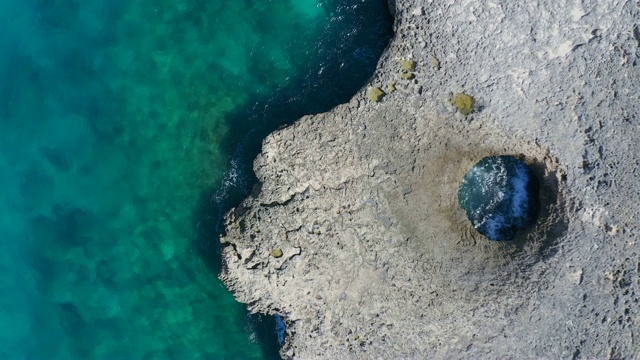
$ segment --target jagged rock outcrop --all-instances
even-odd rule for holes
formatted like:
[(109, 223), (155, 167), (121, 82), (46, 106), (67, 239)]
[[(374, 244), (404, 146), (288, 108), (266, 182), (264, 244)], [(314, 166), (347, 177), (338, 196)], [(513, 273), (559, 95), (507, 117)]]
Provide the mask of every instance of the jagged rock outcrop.
[[(307, 117), (268, 136), (254, 166), (261, 185), (237, 208), (227, 214), (223, 250), (223, 281), (251, 311), (282, 314), (288, 326), (282, 357), (337, 359), (510, 358), (640, 358), (640, 243), (640, 130), (639, 9), (637, 2), (616, 0), (598, 1), (398, 1), (394, 3), (396, 34), (369, 85), (385, 89), (395, 85), (378, 103), (368, 100), (366, 87), (349, 102), (327, 113)], [(541, 213), (536, 225), (509, 243), (491, 242), (474, 231), (457, 202), (457, 188), (467, 170), (485, 155), (520, 154), (532, 165), (541, 186)], [(465, 92), (475, 99), (474, 111), (468, 117), (459, 113), (451, 101), (453, 94)], [(403, 80), (400, 60), (415, 61), (414, 80)]]

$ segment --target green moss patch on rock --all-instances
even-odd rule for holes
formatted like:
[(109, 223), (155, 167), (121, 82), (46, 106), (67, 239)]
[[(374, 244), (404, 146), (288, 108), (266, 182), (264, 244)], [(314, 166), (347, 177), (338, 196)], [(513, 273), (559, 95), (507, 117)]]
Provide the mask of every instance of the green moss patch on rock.
[(411, 80), (415, 78), (415, 77), (414, 73), (406, 72), (402, 72), (401, 74), (401, 78), (407, 80)]
[(382, 98), (385, 94), (385, 92), (381, 89), (377, 87), (369, 87), (368, 92), (368, 98), (372, 101), (377, 102), (381, 101)]
[(459, 112), (466, 116), (474, 111), (475, 99), (469, 95), (464, 93), (457, 93), (451, 103), (457, 108)]
[(401, 66), (401, 70), (404, 71), (414, 71), (415, 69), (416, 64), (415, 61), (409, 60), (400, 60)]

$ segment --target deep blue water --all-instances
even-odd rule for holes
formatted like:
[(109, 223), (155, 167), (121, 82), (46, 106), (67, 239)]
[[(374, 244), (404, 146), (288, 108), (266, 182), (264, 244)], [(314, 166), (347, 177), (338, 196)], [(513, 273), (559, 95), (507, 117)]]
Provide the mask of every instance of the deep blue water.
[(535, 222), (538, 210), (539, 186), (532, 171), (525, 162), (513, 156), (504, 155), (486, 157), (477, 162), (465, 175), (458, 191), (459, 204), (465, 211), (475, 229), (490, 240), (495, 241), (506, 241), (514, 239), (518, 231), (526, 228)]
[(0, 3), (0, 359), (260, 359), (277, 357), (278, 345), (274, 317), (249, 315), (216, 278), (220, 265), (218, 238), (223, 214), (247, 195), (255, 180), (250, 166), (266, 134), (307, 114), (325, 111), (347, 100), (367, 81), (391, 35), (391, 19), (383, 0), (212, 0), (137, 0), (5, 0)]

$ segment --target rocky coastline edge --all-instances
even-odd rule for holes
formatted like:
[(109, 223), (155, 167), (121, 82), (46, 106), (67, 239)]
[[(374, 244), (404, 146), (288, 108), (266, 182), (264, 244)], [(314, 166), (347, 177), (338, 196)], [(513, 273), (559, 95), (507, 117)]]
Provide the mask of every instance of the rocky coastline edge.
[[(391, 0), (395, 34), (372, 79), (351, 101), (323, 114), (307, 116), (267, 137), (253, 167), (260, 182), (251, 196), (226, 215), (222, 245), (223, 268), (220, 278), (250, 311), (281, 315), (288, 326), (281, 357), (354, 359), (373, 358), (640, 358), (640, 90), (640, 4), (634, 1), (610, 0), (512, 2)], [(456, 190), (464, 174), (479, 158), (504, 154), (517, 155), (530, 164), (541, 184), (541, 212), (537, 223), (510, 243), (491, 242), (474, 231), (457, 205)], [(473, 112), (464, 116), (455, 105), (455, 94), (468, 94), (474, 98)], [(377, 87), (386, 93), (376, 103), (368, 98), (369, 87)], [(412, 71), (403, 70), (403, 60), (415, 63)]]

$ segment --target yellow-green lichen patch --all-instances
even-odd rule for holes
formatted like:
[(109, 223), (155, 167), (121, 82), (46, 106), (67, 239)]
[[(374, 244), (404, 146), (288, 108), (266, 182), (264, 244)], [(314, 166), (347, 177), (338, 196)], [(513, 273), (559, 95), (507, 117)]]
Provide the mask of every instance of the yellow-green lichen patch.
[(401, 66), (401, 70), (404, 71), (414, 71), (416, 63), (414, 61), (410, 60), (400, 60)]
[(401, 78), (407, 80), (411, 80), (415, 78), (415, 75), (413, 73), (407, 72), (402, 72), (401, 74)]
[(457, 93), (452, 103), (458, 110), (458, 111), (464, 115), (468, 115), (473, 112), (474, 109), (475, 99), (469, 95), (464, 93)]
[(396, 91), (396, 84), (395, 82), (391, 82), (389, 85), (389, 89), (390, 93), (392, 93)]
[(275, 258), (279, 258), (283, 256), (283, 251), (279, 248), (277, 249), (275, 249), (271, 250), (270, 254)]
[(368, 97), (371, 101), (378, 102), (380, 101), (385, 94), (385, 92), (381, 89), (377, 87), (369, 87), (368, 92)]

